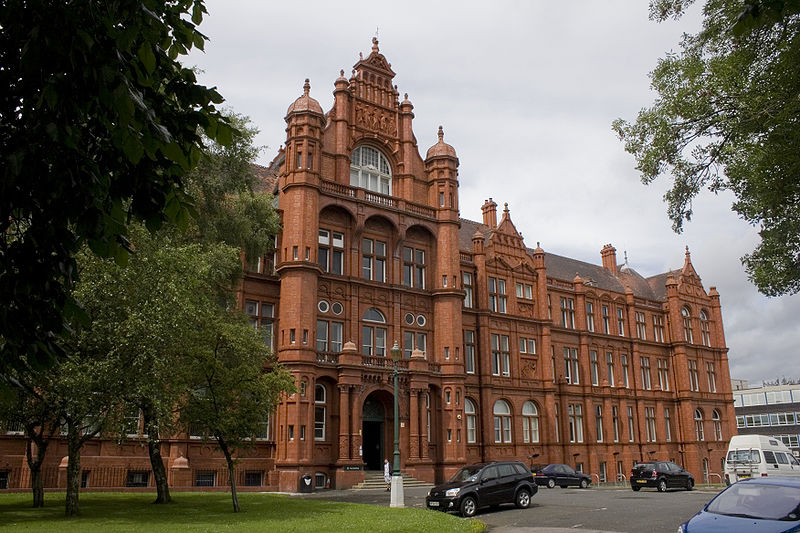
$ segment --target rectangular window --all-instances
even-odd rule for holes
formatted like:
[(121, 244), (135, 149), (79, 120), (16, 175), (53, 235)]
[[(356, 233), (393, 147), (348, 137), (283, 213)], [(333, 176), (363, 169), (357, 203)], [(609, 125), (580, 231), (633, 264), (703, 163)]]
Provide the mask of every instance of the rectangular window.
[(657, 362), (658, 367), (658, 371), (659, 387), (664, 391), (670, 391), (669, 379), (669, 375), (668, 362), (666, 359), (658, 359)]
[(603, 442), (604, 439), (603, 430), (602, 405), (595, 405), (596, 436), (597, 442)]
[(533, 293), (532, 289), (532, 285), (528, 284), (520, 283), (516, 283), (516, 297), (519, 299), (527, 299), (529, 300), (533, 298), (532, 293)]
[(669, 408), (664, 408), (665, 431), (665, 439), (667, 442), (671, 441), (671, 427), (670, 412)]
[(506, 305), (507, 301), (505, 280), (489, 277), (489, 295), (490, 311), (501, 313), (506, 313)]
[(362, 278), (364, 279), (382, 282), (386, 282), (386, 242), (364, 238), (362, 241)]
[(565, 378), (568, 384), (579, 384), (580, 381), (579, 376), (579, 370), (577, 350), (576, 348), (564, 348), (565, 371)]
[(716, 392), (716, 378), (715, 367), (713, 362), (706, 362), (706, 367), (708, 386), (708, 392)]
[(647, 442), (656, 442), (655, 414), (655, 408), (651, 407), (645, 407), (646, 434)]
[(403, 350), (405, 359), (410, 359), (413, 351), (418, 350), (424, 354), (426, 353), (427, 347), (427, 334), (424, 332), (405, 330), (403, 333)]
[(654, 340), (657, 342), (664, 342), (664, 330), (663, 317), (661, 316), (653, 315), (654, 335)]
[(406, 286), (421, 289), (425, 289), (425, 274), (426, 270), (425, 251), (423, 250), (410, 247), (403, 247), (403, 274), (402, 283)]
[(649, 357), (645, 357), (641, 356), (640, 358), (642, 385), (643, 390), (651, 390), (651, 373)]
[(586, 305), (586, 314), (587, 328), (589, 332), (595, 332), (593, 303), (587, 300)]
[(474, 374), (476, 365), (475, 356), (475, 332), (470, 330), (464, 330), (464, 337), (465, 371), (469, 374)]
[(636, 311), (635, 313), (636, 329), (638, 339), (647, 340), (646, 329), (645, 313)]
[(536, 340), (531, 338), (519, 337), (519, 352), (522, 354), (531, 354), (531, 355), (536, 353)]
[(464, 299), (464, 308), (474, 308), (473, 293), (473, 277), (471, 273), (466, 272), (462, 272), (462, 285), (465, 292)]
[(362, 355), (371, 356), (373, 355), (382, 357), (385, 356), (386, 336), (386, 329), (384, 328), (369, 326), (362, 326)]
[(216, 484), (216, 471), (197, 471), (195, 474), (195, 487), (214, 487)]
[(246, 486), (261, 486), (263, 477), (263, 471), (245, 471), (244, 484)]
[(631, 406), (627, 407), (628, 429), (629, 442), (634, 442), (635, 438), (634, 418), (633, 409)]
[(510, 376), (510, 364), (509, 341), (508, 336), (504, 335), (491, 334), (492, 360), (492, 374), (498, 376)]
[(628, 358), (626, 354), (622, 354), (620, 360), (621, 358), (622, 374), (622, 379), (623, 387), (629, 388), (629, 371)]
[(149, 482), (149, 471), (132, 471), (128, 470), (126, 477), (126, 487), (147, 487)]
[(590, 368), (592, 385), (597, 386), (599, 385), (599, 366), (598, 362), (597, 353), (595, 350), (590, 350)]
[(617, 312), (617, 331), (619, 336), (625, 336), (624, 310), (624, 309), (618, 306), (616, 310)]
[(609, 386), (613, 387), (615, 385), (614, 370), (614, 360), (612, 352), (606, 352), (607, 373)]
[(609, 310), (608, 306), (604, 305), (601, 308), (603, 327), (603, 334), (610, 334), (610, 325)]
[(574, 300), (571, 298), (560, 297), (561, 321), (561, 326), (567, 328), (574, 329)]
[(323, 320), (317, 320), (316, 343), (316, 350), (320, 352), (327, 352), (340, 353), (342, 348), (343, 323), (339, 322), (331, 322)]
[(619, 442), (619, 414), (617, 406), (612, 406), (612, 416), (613, 434), (613, 438), (614, 442)]
[(699, 391), (699, 384), (697, 364), (697, 360), (689, 360), (688, 363), (690, 382), (690, 391)]
[(569, 429), (570, 433), (570, 442), (575, 443), (579, 443), (583, 442), (583, 429), (582, 404), (569, 404), (568, 407)]

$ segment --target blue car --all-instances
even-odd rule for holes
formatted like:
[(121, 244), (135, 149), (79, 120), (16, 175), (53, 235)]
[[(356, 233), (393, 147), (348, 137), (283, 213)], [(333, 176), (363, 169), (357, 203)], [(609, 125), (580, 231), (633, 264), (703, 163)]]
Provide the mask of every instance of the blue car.
[(800, 478), (761, 477), (746, 479), (733, 484), (721, 492), (693, 517), (678, 528), (679, 533), (729, 533), (738, 532), (783, 533), (800, 531)]

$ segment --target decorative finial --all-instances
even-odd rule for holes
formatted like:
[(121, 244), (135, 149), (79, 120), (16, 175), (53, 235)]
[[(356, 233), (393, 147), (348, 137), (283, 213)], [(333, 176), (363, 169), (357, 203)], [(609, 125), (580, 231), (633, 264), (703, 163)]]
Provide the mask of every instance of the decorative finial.
[(688, 255), (689, 251), (689, 246), (687, 245), (686, 244), (685, 249), (685, 250)]
[(506, 201), (504, 204), (504, 214), (507, 215), (509, 214), (508, 204)]
[(362, 60), (363, 60), (363, 53), (361, 52), (359, 52), (359, 59)]
[(438, 136), (439, 142), (443, 142), (443, 127), (440, 125), (438, 129)]
[(344, 77), (344, 71), (342, 68), (340, 71), (340, 77)]
[(408, 100), (408, 93), (404, 93), (404, 99), (407, 100)]
[(307, 78), (306, 77), (305, 82), (303, 87), (304, 91), (304, 96), (308, 96), (310, 91), (310, 85), (309, 81), (311, 81)]
[[(372, 51), (376, 53), (379, 52), (378, 41), (377, 37), (373, 37), (372, 40), (373, 45), (372, 47)], [(377, 35), (377, 30), (376, 33)]]
[(628, 263), (628, 259), (627, 252), (625, 249), (624, 254), (624, 261), (626, 265)]

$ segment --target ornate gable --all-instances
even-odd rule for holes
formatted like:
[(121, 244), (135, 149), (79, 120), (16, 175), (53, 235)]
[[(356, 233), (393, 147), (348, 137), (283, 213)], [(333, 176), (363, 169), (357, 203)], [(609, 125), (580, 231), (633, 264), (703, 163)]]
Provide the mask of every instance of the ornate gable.
[(354, 99), (353, 110), (354, 114), (353, 118), (356, 126), (369, 135), (376, 133), (380, 136), (396, 139), (398, 135), (398, 116), (399, 104), (397, 87), (392, 84), (395, 74), (385, 56), (379, 52), (377, 39), (373, 38), (372, 52), (365, 60), (362, 55), (354, 66), (352, 76), (349, 81), (349, 88)]
[(692, 264), (689, 250), (687, 245), (685, 256), (685, 262), (683, 267), (680, 271), (677, 279), (679, 292), (686, 295), (707, 297), (707, 293), (703, 287), (701, 279), (694, 268)]

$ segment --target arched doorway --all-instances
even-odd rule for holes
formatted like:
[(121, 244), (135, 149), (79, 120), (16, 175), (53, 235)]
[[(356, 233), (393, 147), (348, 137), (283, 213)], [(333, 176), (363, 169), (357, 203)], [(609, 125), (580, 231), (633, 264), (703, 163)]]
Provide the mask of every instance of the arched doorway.
[(383, 403), (377, 398), (375, 394), (371, 394), (364, 402), (362, 413), (362, 459), (367, 470), (382, 470), (386, 450), (384, 441), (386, 417)]

